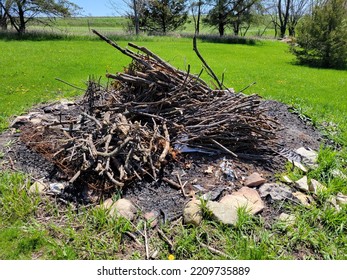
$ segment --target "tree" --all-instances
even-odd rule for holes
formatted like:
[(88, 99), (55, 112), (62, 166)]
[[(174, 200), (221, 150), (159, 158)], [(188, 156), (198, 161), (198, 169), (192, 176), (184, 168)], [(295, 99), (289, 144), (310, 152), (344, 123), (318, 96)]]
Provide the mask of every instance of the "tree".
[(347, 68), (347, 0), (322, 0), (313, 8), (312, 13), (304, 18), (298, 27), (297, 46), (292, 48), (292, 51), (296, 56), (300, 63), (308, 64), (321, 67), (336, 68)]
[(226, 28), (232, 28), (234, 35), (239, 35), (240, 29), (241, 24), (251, 19), (251, 10), (252, 6), (256, 4), (260, 0), (212, 0), (212, 7), (204, 21), (206, 23), (217, 28), (220, 36), (224, 36)]
[(8, 17), (3, 6), (8, 8), (10, 1), (0, 0), (0, 29), (5, 30), (7, 29), (8, 23)]
[(187, 20), (188, 14), (186, 2), (185, 0), (147, 0), (144, 5), (143, 19), (142, 19), (144, 27), (150, 32), (157, 32), (166, 34), (168, 32), (173, 31), (184, 25)]
[[(144, 5), (147, 0), (123, 0), (123, 1), (127, 6), (129, 10), (126, 14), (126, 17), (130, 19), (132, 25), (131, 29), (135, 28), (134, 29), (136, 35), (139, 35), (142, 23)], [(109, 0), (109, 2), (113, 9), (117, 10), (119, 6), (118, 1), (114, 0)]]
[(46, 16), (46, 18), (51, 19), (58, 16), (62, 16), (65, 17), (70, 16), (80, 8), (77, 5), (69, 1), (65, 0), (57, 0), (59, 1), (51, 0), (8, 0), (5, 4), (1, 1), (0, 5), (11, 24), (16, 30), (20, 34), (26, 33), (25, 32), (28, 22), (35, 20), (38, 20), (38, 17)]

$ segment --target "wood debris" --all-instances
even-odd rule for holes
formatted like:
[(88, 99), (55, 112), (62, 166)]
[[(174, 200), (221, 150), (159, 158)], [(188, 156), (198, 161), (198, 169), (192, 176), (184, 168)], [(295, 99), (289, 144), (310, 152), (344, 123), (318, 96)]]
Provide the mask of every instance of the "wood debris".
[(186, 149), (235, 156), (239, 153), (245, 153), (257, 150), (267, 150), (275, 138), (276, 122), (264, 114), (264, 109), (260, 108), (260, 98), (256, 95), (247, 96), (220, 89), (212, 89), (198, 76), (177, 69), (144, 47), (129, 43), (129, 48), (123, 48), (95, 31), (93, 32), (123, 54), (132, 58), (132, 62), (124, 72), (114, 74), (108, 73), (107, 77), (113, 81), (111, 86), (104, 88), (98, 82), (90, 81), (86, 93), (78, 103), (79, 112), (74, 112), (69, 116), (64, 116), (60, 121), (47, 124), (32, 124), (23, 128), (21, 134), (21, 140), (34, 150), (56, 165), (67, 177), (71, 185), (76, 188), (82, 185), (99, 192), (112, 191), (123, 188), (135, 180), (141, 180), (145, 177), (154, 180), (160, 179), (161, 171), (170, 160), (175, 159), (178, 154)]

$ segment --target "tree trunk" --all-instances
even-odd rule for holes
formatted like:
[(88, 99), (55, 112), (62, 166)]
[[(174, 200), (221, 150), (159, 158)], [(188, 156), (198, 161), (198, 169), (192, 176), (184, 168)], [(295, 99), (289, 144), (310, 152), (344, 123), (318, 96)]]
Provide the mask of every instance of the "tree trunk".
[(24, 11), (22, 6), (18, 5), (18, 9), (19, 21), (18, 29), (17, 30), (19, 34), (20, 35), (24, 34), (26, 30), (26, 23), (24, 15)]

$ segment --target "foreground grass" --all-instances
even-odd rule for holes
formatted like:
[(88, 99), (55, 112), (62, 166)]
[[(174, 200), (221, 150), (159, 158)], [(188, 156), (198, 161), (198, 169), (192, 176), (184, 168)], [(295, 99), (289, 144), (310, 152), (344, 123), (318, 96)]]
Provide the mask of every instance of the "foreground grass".
[[(200, 51), (219, 77), (225, 72), (225, 84), (238, 90), (257, 81), (246, 93), (256, 92), (265, 98), (272, 98), (294, 105), (297, 113), (302, 117), (308, 115), (317, 126), (321, 125), (330, 136), (342, 144), (342, 150), (326, 149), (321, 150), (319, 168), (309, 174), (309, 178), (316, 178), (328, 186), (328, 190), (317, 199), (317, 203), (310, 208), (294, 205), (278, 205), (278, 212), (295, 213), (296, 223), (290, 226), (269, 218), (253, 217), (241, 213), (238, 225), (234, 227), (221, 226), (208, 217), (199, 228), (184, 226), (180, 223), (160, 226), (173, 243), (172, 250), (159, 236), (152, 236), (151, 246), (159, 249), (159, 259), (166, 259), (172, 252), (177, 259), (215, 259), (219, 258), (242, 259), (347, 259), (346, 221), (347, 208), (337, 211), (329, 204), (329, 196), (341, 192), (347, 194), (347, 180), (334, 176), (333, 170), (337, 168), (346, 173), (347, 153), (345, 149), (347, 142), (346, 108), (347, 104), (346, 88), (347, 78), (346, 71), (307, 68), (293, 64), (293, 58), (285, 44), (271, 41), (263, 41), (253, 45), (214, 44), (200, 41), (198, 45)], [(127, 238), (126, 232), (136, 232), (143, 230), (143, 223), (132, 225), (123, 220), (109, 218), (104, 210), (83, 208), (77, 210), (72, 206), (62, 206), (52, 198), (28, 194), (29, 179), (24, 174), (0, 171), (0, 259), (113, 259), (125, 257), (130, 259), (145, 258), (144, 246), (136, 244), (131, 238)], [(122, 71), (130, 61), (103, 42), (76, 38), (72, 40), (32, 41), (0, 40), (0, 65), (3, 70), (0, 75), (0, 131), (8, 126), (9, 117), (25, 112), (34, 104), (59, 98), (74, 96), (83, 93), (55, 80), (56, 77), (83, 88), (90, 75), (100, 79), (104, 85), (108, 82), (104, 77), (105, 72)], [(193, 51), (190, 39), (146, 37), (136, 43), (144, 45), (181, 70), (191, 65), (191, 72), (198, 73), (202, 66)], [(221, 250), (225, 255), (218, 255), (202, 244)], [(120, 46), (125, 46), (127, 41), (119, 41)], [(203, 74), (204, 79), (211, 82), (207, 75)], [(292, 176), (301, 176), (293, 172)]]

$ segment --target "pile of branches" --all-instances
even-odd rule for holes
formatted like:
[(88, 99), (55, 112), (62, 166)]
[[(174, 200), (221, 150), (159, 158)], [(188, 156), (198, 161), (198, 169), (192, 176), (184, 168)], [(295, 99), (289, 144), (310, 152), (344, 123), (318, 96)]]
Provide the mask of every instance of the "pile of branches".
[(71, 184), (87, 184), (89, 188), (101, 191), (123, 187), (145, 176), (158, 181), (162, 169), (170, 159), (180, 152), (187, 150), (209, 153), (225, 153), (237, 157), (239, 153), (249, 152), (266, 148), (275, 137), (276, 123), (266, 115), (260, 106), (260, 98), (255, 95), (246, 96), (221, 89), (211, 89), (199, 76), (179, 70), (175, 68), (147, 49), (131, 43), (128, 44), (136, 51), (123, 48), (95, 31), (100, 37), (125, 55), (131, 57), (132, 61), (127, 69), (121, 73), (106, 75), (113, 81), (111, 86), (104, 88), (91, 80), (85, 94), (78, 104), (78, 114), (63, 118), (58, 122), (22, 129), (22, 141), (51, 161), (67, 176)]

